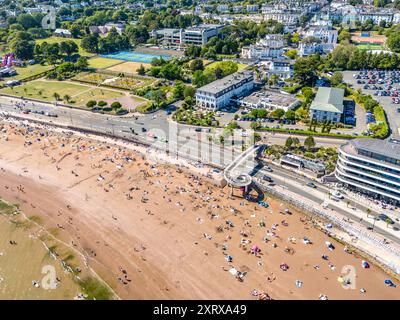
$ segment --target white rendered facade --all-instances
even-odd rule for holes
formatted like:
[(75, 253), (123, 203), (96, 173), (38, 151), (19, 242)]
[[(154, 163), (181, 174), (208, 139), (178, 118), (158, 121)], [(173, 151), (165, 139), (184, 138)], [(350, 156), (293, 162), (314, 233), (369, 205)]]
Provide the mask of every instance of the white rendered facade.
[(239, 97), (246, 95), (251, 92), (254, 86), (254, 77), (252, 72), (246, 71), (238, 72), (213, 82), (197, 89), (196, 92), (196, 103), (197, 107), (210, 111), (215, 111), (228, 105), (234, 96)]
[(375, 139), (357, 139), (349, 142), (339, 148), (339, 153), (335, 175), (340, 182), (359, 191), (367, 194), (373, 198), (378, 199), (384, 199), (390, 202), (400, 203), (400, 145), (387, 141), (383, 141)]

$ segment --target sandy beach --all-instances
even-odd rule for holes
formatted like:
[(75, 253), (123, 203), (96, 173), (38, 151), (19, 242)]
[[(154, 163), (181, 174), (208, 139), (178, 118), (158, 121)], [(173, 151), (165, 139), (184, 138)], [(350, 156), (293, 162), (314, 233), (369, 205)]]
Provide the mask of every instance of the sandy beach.
[[(0, 198), (16, 204), (28, 216), (39, 216), (45, 229), (58, 229), (57, 236), (84, 254), (92, 267), (117, 293), (123, 299), (257, 299), (256, 292), (265, 292), (273, 299), (318, 299), (322, 294), (329, 299), (400, 299), (399, 287), (389, 287), (384, 284), (385, 278), (395, 280), (373, 265), (362, 269), (361, 258), (344, 251), (344, 247), (313, 227), (304, 215), (290, 208), (291, 214), (281, 214), (288, 206), (265, 195), (270, 208), (264, 208), (237, 197), (229, 198), (229, 189), (214, 186), (183, 168), (152, 162), (139, 153), (123, 147), (68, 134), (62, 134), (43, 129), (0, 122)], [(343, 266), (354, 266), (356, 273), (353, 289), (344, 289), (338, 281)], [(325, 246), (328, 240), (336, 248), (331, 251)], [(241, 273), (241, 279), (232, 274), (235, 269)], [(259, 252), (251, 253), (252, 246), (256, 246)], [(311, 242), (304, 244), (304, 236)]]

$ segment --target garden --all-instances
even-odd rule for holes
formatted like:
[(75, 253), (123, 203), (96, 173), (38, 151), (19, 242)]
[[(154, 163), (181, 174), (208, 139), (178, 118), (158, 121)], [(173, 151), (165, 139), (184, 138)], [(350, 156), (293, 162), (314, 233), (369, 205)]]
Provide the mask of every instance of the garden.
[(73, 80), (80, 82), (111, 87), (124, 90), (132, 90), (141, 88), (146, 87), (153, 84), (158, 81), (157, 79), (145, 77), (137, 76), (124, 76), (123, 74), (115, 75), (111, 73), (106, 73), (96, 72), (92, 73), (81, 73), (74, 77)]

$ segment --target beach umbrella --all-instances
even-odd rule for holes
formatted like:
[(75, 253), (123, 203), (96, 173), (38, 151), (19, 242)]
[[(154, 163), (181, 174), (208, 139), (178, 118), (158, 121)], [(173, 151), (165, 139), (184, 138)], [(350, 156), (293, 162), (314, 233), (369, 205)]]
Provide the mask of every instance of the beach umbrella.
[(257, 245), (253, 245), (251, 249), (252, 252), (255, 253), (259, 252), (260, 250), (258, 246)]
[(280, 269), (284, 271), (286, 271), (290, 268), (289, 267), (286, 263), (282, 263), (280, 266)]
[(369, 268), (370, 266), (368, 262), (364, 260), (362, 260), (362, 267), (365, 268)]
[(344, 281), (344, 280), (340, 275), (337, 280), (339, 280), (337, 281), (341, 283), (341, 285)]

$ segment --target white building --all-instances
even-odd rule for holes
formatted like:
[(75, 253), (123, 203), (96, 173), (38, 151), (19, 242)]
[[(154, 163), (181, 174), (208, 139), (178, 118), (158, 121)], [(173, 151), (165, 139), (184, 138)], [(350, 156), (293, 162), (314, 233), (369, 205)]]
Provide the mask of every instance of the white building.
[(217, 11), (220, 12), (229, 12), (229, 6), (226, 4), (221, 4), (223, 5), (218, 5), (217, 7)]
[(197, 107), (210, 111), (215, 111), (226, 106), (230, 103), (232, 98), (239, 98), (250, 93), (254, 86), (254, 76), (252, 71), (242, 71), (230, 75), (221, 79), (215, 81), (197, 89), (196, 92), (196, 103)]
[(310, 119), (314, 119), (320, 122), (325, 121), (330, 121), (335, 123), (341, 121), (342, 116), (344, 108), (343, 102), (344, 96), (344, 89), (338, 88), (323, 87), (319, 87), (315, 98), (310, 107)]
[(287, 59), (271, 59), (273, 60), (268, 63), (269, 67), (268, 74), (269, 76), (273, 75), (277, 75), (279, 77), (283, 79), (291, 78), (294, 74), (293, 65), (292, 61), (291, 61)]
[(108, 23), (103, 26), (90, 26), (89, 29), (90, 33), (93, 34), (97, 34), (104, 35), (108, 34), (111, 30), (111, 29), (115, 28), (117, 32), (121, 35), (123, 32), (125, 28), (125, 25), (122, 23)]
[(178, 46), (191, 44), (196, 45), (203, 45), (207, 43), (212, 37), (218, 36), (221, 30), (225, 27), (224, 25), (206, 24), (196, 26), (183, 29), (167, 29), (153, 30), (151, 33), (151, 37), (161, 44), (166, 45)]
[(400, 204), (400, 145), (386, 140), (364, 138), (362, 139), (355, 139), (340, 147), (338, 157), (335, 175), (338, 180), (345, 185), (360, 192), (364, 193), (375, 199), (382, 199), (395, 204)]
[(331, 44), (336, 44), (337, 42), (338, 35), (338, 31), (327, 26), (326, 27), (320, 26), (314, 26), (307, 28), (304, 32), (303, 30), (302, 35), (305, 37), (313, 37), (318, 39), (322, 41), (320, 42)]
[(283, 36), (279, 34), (273, 35), (268, 35), (263, 39), (259, 40), (256, 44), (245, 47), (242, 48), (241, 57), (248, 59), (261, 59), (261, 60), (274, 58), (278, 58), (282, 56), (285, 43)]
[(72, 35), (70, 31), (66, 29), (57, 29), (54, 31), (54, 35), (59, 37), (63, 37), (70, 38), (72, 37)]
[(381, 10), (371, 11), (373, 10), (369, 11), (363, 11), (358, 13), (356, 17), (356, 19), (363, 23), (370, 19), (371, 20), (372, 20), (375, 25), (379, 25), (381, 21), (386, 21), (384, 22), (389, 23), (393, 21), (393, 15), (394, 15), (392, 11)]

